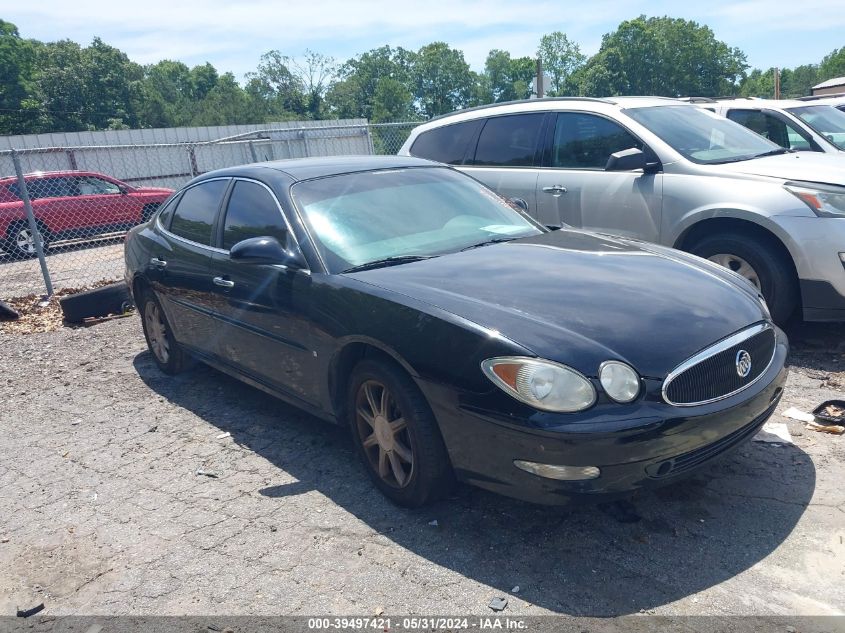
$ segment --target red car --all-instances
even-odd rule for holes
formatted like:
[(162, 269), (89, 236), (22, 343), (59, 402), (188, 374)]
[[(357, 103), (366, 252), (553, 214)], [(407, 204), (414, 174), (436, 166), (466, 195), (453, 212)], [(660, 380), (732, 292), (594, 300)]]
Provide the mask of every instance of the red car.
[[(84, 171), (34, 172), (25, 176), (27, 188), (38, 227), (45, 245), (57, 240), (81, 238), (110, 232), (123, 231), (150, 218), (161, 203), (173, 193), (172, 189), (147, 187), (137, 188), (100, 173)], [(35, 253), (34, 239), (27, 220), (16, 176), (0, 178), (0, 248), (7, 253), (19, 257), (32, 257)]]

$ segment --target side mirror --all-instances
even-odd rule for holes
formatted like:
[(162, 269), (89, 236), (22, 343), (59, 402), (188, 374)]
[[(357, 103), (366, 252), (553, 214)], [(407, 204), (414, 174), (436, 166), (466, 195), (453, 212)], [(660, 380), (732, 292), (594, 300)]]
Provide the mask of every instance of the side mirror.
[(646, 169), (648, 162), (643, 151), (637, 148), (631, 148), (611, 154), (605, 166), (605, 171), (631, 171), (639, 169)]
[(275, 236), (264, 236), (246, 239), (235, 244), (229, 251), (230, 259), (244, 263), (278, 265), (283, 265), (293, 269), (305, 268), (306, 264), (298, 251), (289, 244), (289, 238), (286, 233), (287, 247), (283, 246)]
[(509, 202), (523, 211), (523, 212), (528, 213), (528, 206), (526, 201), (521, 198), (515, 197), (513, 198), (509, 198)]

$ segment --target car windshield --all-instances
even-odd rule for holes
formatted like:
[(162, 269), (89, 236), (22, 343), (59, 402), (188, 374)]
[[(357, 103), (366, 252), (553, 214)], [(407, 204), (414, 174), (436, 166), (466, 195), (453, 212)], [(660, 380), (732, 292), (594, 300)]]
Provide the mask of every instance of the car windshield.
[(687, 159), (700, 164), (716, 164), (740, 161), (775, 153), (782, 153), (786, 150), (738, 124), (704, 109), (687, 105), (668, 105), (624, 109), (627, 115), (651, 131)]
[(788, 111), (799, 118), (838, 148), (845, 150), (845, 112), (829, 105), (816, 105), (803, 107), (787, 108)]
[(300, 182), (292, 187), (292, 195), (330, 272), (335, 273), (375, 262), (395, 263), (419, 257), (431, 257), (476, 245), (542, 233), (541, 228), (494, 193), (471, 178), (447, 168), (424, 167), (383, 170), (341, 175)]

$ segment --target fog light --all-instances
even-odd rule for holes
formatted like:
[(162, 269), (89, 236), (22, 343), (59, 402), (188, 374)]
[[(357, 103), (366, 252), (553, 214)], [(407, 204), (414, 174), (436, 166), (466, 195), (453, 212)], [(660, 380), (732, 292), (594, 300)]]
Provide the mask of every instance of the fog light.
[(544, 464), (521, 460), (514, 460), (514, 465), (518, 468), (541, 477), (558, 480), (565, 480), (572, 481), (594, 479), (600, 477), (600, 468), (593, 466), (569, 466)]

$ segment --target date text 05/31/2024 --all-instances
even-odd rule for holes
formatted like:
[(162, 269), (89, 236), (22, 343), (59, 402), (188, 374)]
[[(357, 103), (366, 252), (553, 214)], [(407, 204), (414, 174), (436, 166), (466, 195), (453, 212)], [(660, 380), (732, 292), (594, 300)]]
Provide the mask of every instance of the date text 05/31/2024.
[(524, 630), (528, 627), (525, 621), (508, 617), (479, 617), (475, 618), (461, 617), (404, 617), (400, 618), (380, 617), (341, 617), (321, 618), (308, 618), (308, 629), (313, 630), (358, 630), (367, 629), (383, 631), (400, 630), (458, 630), (462, 629), (495, 630)]

